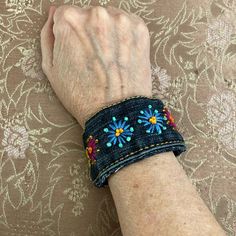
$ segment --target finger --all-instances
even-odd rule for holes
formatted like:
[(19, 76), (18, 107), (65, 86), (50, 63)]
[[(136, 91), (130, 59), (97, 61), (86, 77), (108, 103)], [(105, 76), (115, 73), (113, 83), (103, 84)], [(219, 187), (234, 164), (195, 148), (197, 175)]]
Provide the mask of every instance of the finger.
[(135, 14), (131, 12), (127, 12), (119, 8), (111, 7), (113, 6), (108, 6), (107, 9), (108, 12), (112, 15), (117, 17), (118, 16), (122, 14), (126, 15), (128, 17), (132, 17), (134, 20), (139, 21), (143, 21), (142, 18), (141, 18)]
[(107, 9), (107, 11), (111, 13), (111, 14), (116, 16), (122, 14), (124, 14), (128, 16), (129, 14), (129, 13), (121, 9), (110, 6), (108, 6)]
[(42, 59), (42, 66), (44, 71), (46, 71), (53, 67), (53, 49), (54, 43), (53, 24), (53, 16), (57, 7), (53, 6), (51, 8), (50, 6), (48, 18), (45, 24), (42, 29), (41, 34), (41, 41)]
[(65, 11), (64, 17), (66, 21), (70, 26), (78, 37), (79, 41), (83, 44), (83, 47), (87, 49), (87, 53), (93, 53), (93, 49), (91, 44), (89, 40), (88, 39), (88, 33), (86, 27), (84, 27), (84, 26), (88, 20), (87, 20), (89, 16), (88, 11), (85, 9), (83, 9), (69, 8), (66, 13)]
[(63, 5), (58, 7), (53, 17), (54, 23), (55, 24), (61, 24), (61, 22), (68, 18), (73, 11), (78, 13), (82, 16), (86, 16), (86, 13), (93, 7), (89, 6), (85, 6), (81, 8), (81, 7), (73, 5)]
[(84, 6), (81, 8), (85, 10), (89, 10), (94, 6), (89, 5), (85, 6)]

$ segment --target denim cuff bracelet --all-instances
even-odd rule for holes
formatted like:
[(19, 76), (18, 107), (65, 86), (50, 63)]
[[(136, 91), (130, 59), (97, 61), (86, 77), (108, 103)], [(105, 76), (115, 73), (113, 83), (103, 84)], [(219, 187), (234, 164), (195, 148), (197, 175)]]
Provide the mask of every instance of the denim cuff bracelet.
[(116, 172), (123, 167), (142, 159), (146, 158), (158, 153), (173, 151), (176, 156), (177, 156), (186, 150), (183, 138), (179, 133), (176, 128), (173, 117), (164, 105), (161, 100), (144, 97), (140, 97), (129, 98), (120, 102), (104, 108), (98, 112), (87, 121), (85, 125), (85, 130), (83, 136), (84, 145), (86, 150), (86, 156), (88, 157), (90, 169), (90, 178), (97, 187), (101, 187), (108, 184), (107, 180), (110, 175)]

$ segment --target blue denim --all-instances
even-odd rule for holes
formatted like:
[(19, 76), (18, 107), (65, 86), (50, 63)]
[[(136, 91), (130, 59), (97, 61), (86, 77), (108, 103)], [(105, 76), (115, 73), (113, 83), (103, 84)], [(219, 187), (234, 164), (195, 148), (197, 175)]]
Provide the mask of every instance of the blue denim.
[(122, 168), (135, 162), (154, 155), (158, 153), (173, 151), (176, 156), (177, 156), (186, 150), (186, 147), (183, 138), (177, 130), (174, 124), (165, 109), (164, 105), (160, 99), (152, 99), (140, 96), (126, 99), (120, 102), (104, 108), (97, 113), (88, 120), (85, 125), (85, 130), (83, 136), (84, 145), (86, 149), (86, 154), (89, 159), (90, 167), (90, 177), (96, 187), (102, 187), (108, 184), (108, 177)]

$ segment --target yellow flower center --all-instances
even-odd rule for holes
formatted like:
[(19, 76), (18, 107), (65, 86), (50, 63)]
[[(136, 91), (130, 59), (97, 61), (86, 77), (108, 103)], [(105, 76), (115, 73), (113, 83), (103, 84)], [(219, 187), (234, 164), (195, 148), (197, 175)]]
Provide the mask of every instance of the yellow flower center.
[(157, 123), (156, 118), (157, 117), (153, 116), (149, 119), (149, 122), (152, 124), (156, 124)]
[(122, 132), (123, 134), (124, 130), (121, 128), (117, 129), (116, 130), (116, 134), (115, 134), (117, 138)]

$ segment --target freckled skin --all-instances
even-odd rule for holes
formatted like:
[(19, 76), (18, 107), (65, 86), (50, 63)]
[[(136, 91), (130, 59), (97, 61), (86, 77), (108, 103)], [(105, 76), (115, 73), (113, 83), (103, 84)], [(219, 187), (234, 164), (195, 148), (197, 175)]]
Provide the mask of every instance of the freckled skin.
[[(41, 31), (42, 67), (58, 97), (67, 110), (75, 117), (83, 128), (85, 121), (104, 106), (131, 96), (140, 95), (151, 97), (151, 75), (149, 54), (150, 42), (148, 30), (143, 21), (138, 17), (114, 8), (90, 7), (83, 9), (73, 6), (63, 6), (56, 9), (51, 7), (48, 19)], [(118, 171), (107, 180), (115, 203), (123, 236), (221, 236), (225, 235), (220, 227), (193, 187), (173, 154), (169, 152), (156, 155), (130, 165)], [(116, 135), (120, 135), (123, 130), (118, 130)], [(152, 122), (157, 122), (153, 117)]]

